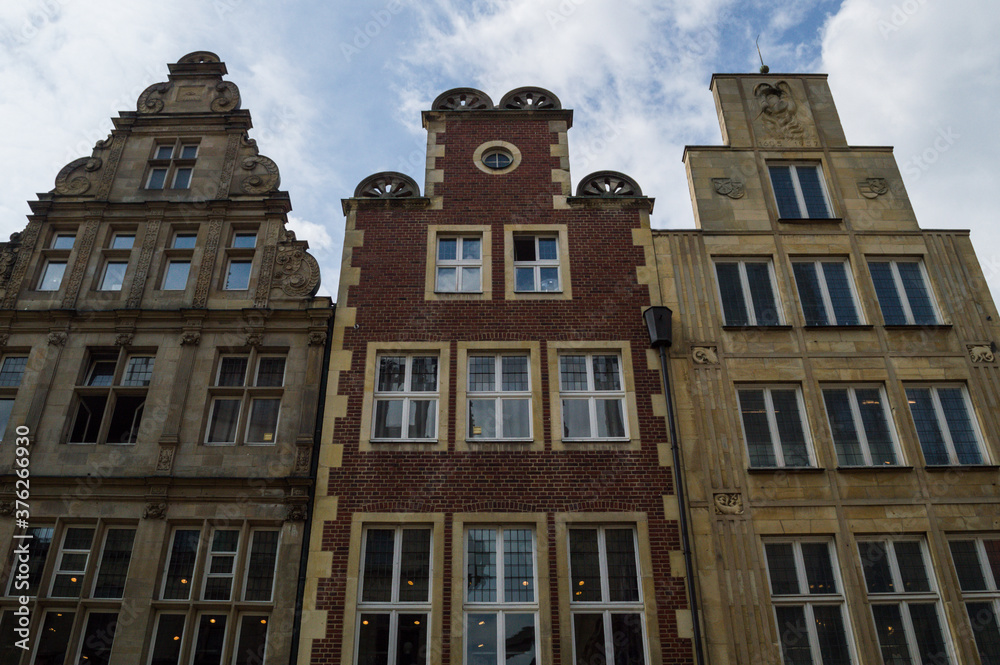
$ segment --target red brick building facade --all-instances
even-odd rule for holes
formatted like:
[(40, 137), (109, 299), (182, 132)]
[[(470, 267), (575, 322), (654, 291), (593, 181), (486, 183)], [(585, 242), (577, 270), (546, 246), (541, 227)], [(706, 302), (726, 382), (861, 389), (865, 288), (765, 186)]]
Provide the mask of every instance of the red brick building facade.
[(627, 176), (606, 171), (583, 178), (574, 197), (570, 189), (567, 135), (573, 115), (547, 90), (523, 89), (510, 92), (496, 106), (483, 92), (463, 88), (442, 94), (422, 117), (428, 132), (426, 187), (422, 196), (414, 180), (396, 172), (371, 175), (344, 204), (348, 225), (334, 330), (303, 618), (300, 663), (691, 663), (692, 644), (659, 364), (643, 323), (642, 311), (660, 303), (648, 216), (653, 204)]

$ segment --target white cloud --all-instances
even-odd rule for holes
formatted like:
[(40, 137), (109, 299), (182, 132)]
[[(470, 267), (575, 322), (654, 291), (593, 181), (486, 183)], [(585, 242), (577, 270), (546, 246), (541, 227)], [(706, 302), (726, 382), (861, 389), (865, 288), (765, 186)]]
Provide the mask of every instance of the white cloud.
[(310, 249), (314, 254), (316, 250), (326, 252), (335, 251), (340, 248), (334, 246), (334, 241), (324, 225), (309, 221), (292, 215), (288, 215), (287, 229), (294, 231), (298, 240), (307, 240), (310, 244)]

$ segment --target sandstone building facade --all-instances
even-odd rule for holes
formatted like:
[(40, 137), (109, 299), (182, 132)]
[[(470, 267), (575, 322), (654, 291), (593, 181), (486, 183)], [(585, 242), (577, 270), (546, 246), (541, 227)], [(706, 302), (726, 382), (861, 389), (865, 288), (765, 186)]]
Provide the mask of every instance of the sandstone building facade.
[[(319, 266), (284, 224), (290, 205), (287, 193), (280, 191), (278, 170), (247, 135), (252, 123), (222, 62), (212, 53), (198, 52), (170, 65), (169, 80), (146, 88), (133, 112), (120, 113), (110, 137), (57, 174), (54, 190), (32, 202), (27, 228), (0, 246), (0, 484), (0, 541), (5, 548), (0, 593), (0, 659), (3, 665), (93, 663), (112, 665), (287, 662), (292, 649), (297, 587), (311, 477), (311, 462), (330, 301), (316, 296)], [(30, 597), (29, 651), (12, 644), (21, 595)], [(30, 431), (30, 476), (19, 485), (15, 435)], [(30, 550), (24, 560), (11, 557), (12, 539), (26, 536)], [(17, 492), (30, 486), (29, 516), (22, 515)]]

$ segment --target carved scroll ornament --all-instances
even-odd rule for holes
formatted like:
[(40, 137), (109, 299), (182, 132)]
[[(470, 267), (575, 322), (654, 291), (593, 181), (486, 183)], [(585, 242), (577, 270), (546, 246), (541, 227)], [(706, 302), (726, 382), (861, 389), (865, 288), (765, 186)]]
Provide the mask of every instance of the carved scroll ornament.
[(738, 493), (720, 493), (714, 495), (713, 499), (715, 507), (716, 514), (725, 515), (743, 515), (744, 509), (742, 495)]
[(215, 88), (220, 94), (213, 99), (210, 105), (211, 110), (215, 112), (226, 112), (240, 109), (241, 102), (240, 95), (237, 85), (227, 81), (223, 81), (216, 84)]
[(165, 106), (165, 102), (162, 98), (171, 88), (172, 84), (167, 82), (160, 82), (147, 87), (139, 97), (137, 103), (137, 112), (141, 114), (155, 114), (161, 112)]
[(252, 171), (259, 165), (264, 168), (265, 173), (249, 175), (242, 180), (240, 187), (243, 192), (249, 194), (263, 194), (277, 190), (280, 185), (280, 176), (278, 168), (274, 161), (264, 156), (258, 155), (242, 159), (241, 168), (247, 171)]
[(54, 190), (56, 194), (71, 196), (80, 196), (89, 190), (92, 184), (89, 178), (83, 175), (70, 179), (71, 175), (81, 167), (87, 172), (94, 172), (101, 168), (103, 161), (99, 158), (90, 158), (84, 157), (73, 161), (62, 168), (56, 177)]
[(318, 262), (301, 247), (279, 245), (279, 251), (275, 261), (277, 266), (276, 273), (276, 278), (278, 285), (286, 295), (293, 297), (304, 297), (314, 295), (319, 288), (320, 278)]

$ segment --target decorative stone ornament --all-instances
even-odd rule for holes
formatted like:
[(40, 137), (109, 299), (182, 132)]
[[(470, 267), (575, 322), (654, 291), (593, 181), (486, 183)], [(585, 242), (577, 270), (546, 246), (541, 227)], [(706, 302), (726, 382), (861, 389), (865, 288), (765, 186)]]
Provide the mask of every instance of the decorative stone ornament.
[(137, 101), (137, 112), (141, 114), (156, 114), (163, 110), (165, 103), (162, 97), (172, 88), (171, 84), (166, 82), (160, 82), (148, 86), (141, 94)]
[(159, 452), (156, 470), (159, 471), (171, 471), (174, 454), (174, 451), (172, 447), (162, 447)]
[(768, 81), (757, 84), (753, 90), (757, 108), (757, 116), (755, 126), (762, 133), (758, 135), (758, 144), (767, 147), (777, 147), (781, 145), (792, 145), (805, 147), (818, 145), (818, 139), (808, 117), (808, 113), (795, 97), (791, 85), (785, 80), (773, 82)]
[(967, 345), (971, 361), (974, 363), (991, 363), (995, 362), (995, 353), (992, 345), (981, 344), (981, 345)]
[(280, 243), (275, 261), (278, 285), (285, 294), (291, 297), (302, 297), (314, 295), (318, 290), (320, 282), (320, 275), (318, 263), (314, 257), (305, 251), (305, 241), (287, 245)]
[(306, 446), (298, 446), (295, 466), (295, 471), (299, 473), (306, 473), (309, 471), (312, 455), (311, 456), (312, 451), (310, 447)]
[(715, 509), (715, 513), (719, 515), (741, 515), (745, 512), (741, 493), (716, 493), (713, 498)]
[(263, 173), (254, 173), (244, 178), (240, 184), (241, 191), (246, 194), (262, 194), (277, 191), (280, 185), (280, 174), (276, 163), (269, 158), (261, 155), (256, 155), (242, 159), (241, 168), (246, 171), (252, 171), (263, 169)]
[(303, 521), (307, 518), (308, 512), (307, 506), (303, 504), (297, 504), (289, 506), (285, 521), (288, 522), (299, 522)]
[(143, 519), (165, 519), (167, 510), (167, 504), (164, 502), (148, 502), (143, 514)]
[(718, 364), (717, 347), (713, 346), (696, 346), (692, 348), (692, 359), (695, 364), (700, 364), (704, 365), (713, 364)]
[(201, 335), (198, 331), (187, 331), (182, 334), (180, 340), (181, 346), (195, 346), (200, 345)]
[(360, 182), (354, 193), (354, 198), (374, 198), (391, 199), (419, 197), (419, 188), (416, 182), (410, 177), (398, 172), (381, 172), (371, 175)]
[(326, 331), (310, 331), (308, 337), (308, 342), (310, 346), (325, 346), (328, 337)]
[(643, 197), (640, 186), (633, 179), (622, 173), (614, 171), (598, 171), (583, 178), (578, 185), (576, 195), (580, 197)]
[(0, 504), (0, 516), (6, 517), (14, 514), (15, 506), (13, 501), (2, 501)]
[(131, 346), (134, 338), (133, 334), (129, 332), (124, 332), (116, 335), (115, 344), (117, 346), (123, 347), (127, 347)]
[(561, 109), (561, 101), (551, 92), (542, 88), (532, 87), (523, 87), (511, 91), (505, 94), (498, 105), (498, 109), (509, 110), (556, 110)]
[(885, 178), (871, 177), (857, 183), (859, 191), (865, 198), (874, 199), (881, 195), (886, 194), (889, 190), (887, 182)]
[(485, 110), (494, 108), (494, 103), (486, 93), (472, 88), (456, 88), (444, 92), (435, 99), (431, 106), (431, 110), (447, 110), (451, 111), (460, 110)]
[(68, 338), (67, 334), (63, 332), (54, 331), (49, 333), (47, 339), (49, 345), (56, 346), (65, 346)]
[(712, 178), (713, 185), (716, 193), (722, 195), (726, 196), (732, 199), (741, 199), (745, 194), (744, 182), (730, 178)]
[(103, 163), (100, 158), (92, 157), (84, 157), (72, 161), (61, 169), (56, 178), (55, 183), (54, 193), (67, 196), (79, 196), (85, 194), (92, 186), (92, 181), (83, 174), (70, 179), (72, 174), (82, 168), (87, 173), (94, 172), (100, 169)]

